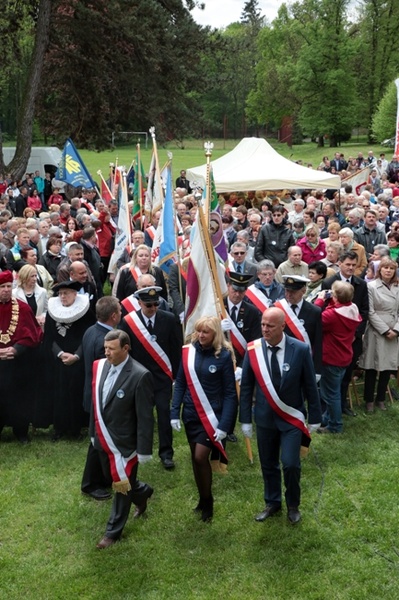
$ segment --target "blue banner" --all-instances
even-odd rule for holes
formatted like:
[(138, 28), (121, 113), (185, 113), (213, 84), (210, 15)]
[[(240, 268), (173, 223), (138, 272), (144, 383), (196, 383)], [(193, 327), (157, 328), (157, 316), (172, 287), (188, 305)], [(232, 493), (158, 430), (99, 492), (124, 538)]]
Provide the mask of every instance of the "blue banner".
[(95, 185), (80, 156), (71, 139), (68, 138), (63, 149), (62, 157), (55, 175), (56, 179), (63, 181), (75, 187), (79, 187), (80, 186), (88, 188), (94, 188)]

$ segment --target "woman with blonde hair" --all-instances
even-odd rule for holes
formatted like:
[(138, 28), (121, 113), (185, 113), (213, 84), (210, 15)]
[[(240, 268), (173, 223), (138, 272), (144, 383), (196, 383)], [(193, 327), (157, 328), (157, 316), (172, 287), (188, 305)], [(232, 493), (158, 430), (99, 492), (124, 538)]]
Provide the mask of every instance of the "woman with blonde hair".
[(359, 365), (365, 372), (364, 398), (367, 413), (374, 413), (374, 394), (377, 378), (379, 372), (376, 398), (377, 406), (382, 410), (386, 410), (385, 403), (385, 396), (391, 372), (396, 373), (399, 365), (399, 289), (397, 273), (397, 262), (388, 257), (383, 257), (379, 263), (375, 279), (367, 284), (369, 300), (369, 314), (363, 342), (363, 352), (359, 360)]
[(37, 282), (37, 272), (35, 266), (26, 264), (18, 272), (17, 286), (13, 291), (13, 297), (25, 302), (30, 306), (36, 317), (38, 323), (43, 329), (46, 315), (48, 299), (46, 291), (44, 288), (39, 286)]
[(151, 264), (151, 250), (146, 244), (140, 244), (135, 250), (131, 259), (130, 264), (120, 270), (118, 278), (116, 282), (116, 297), (121, 301), (137, 291), (137, 281), (141, 274), (151, 274), (155, 279), (155, 285), (162, 288), (160, 295), (167, 301), (168, 297), (166, 284), (162, 270), (158, 267)]
[(296, 245), (302, 249), (302, 260), (309, 265), (311, 263), (321, 260), (326, 257), (326, 248), (325, 241), (321, 239), (318, 227), (315, 223), (310, 223), (305, 229), (305, 233), (304, 237), (298, 240)]
[(332, 222), (328, 224), (327, 228), (328, 236), (325, 240), (326, 245), (328, 246), (331, 242), (335, 241), (339, 241), (339, 231), (341, 230), (341, 226), (339, 222)]
[(213, 515), (212, 472), (210, 457), (213, 450), (222, 454), (226, 459), (225, 444), (227, 433), (234, 427), (238, 403), (235, 383), (232, 348), (225, 339), (219, 318), (206, 316), (199, 319), (196, 323), (191, 343), (183, 347), (182, 360), (176, 380), (171, 411), (171, 426), (176, 431), (180, 431), (182, 418), (190, 447), (193, 472), (199, 495), (199, 501), (194, 511), (201, 514), (201, 519), (205, 522), (211, 520)]

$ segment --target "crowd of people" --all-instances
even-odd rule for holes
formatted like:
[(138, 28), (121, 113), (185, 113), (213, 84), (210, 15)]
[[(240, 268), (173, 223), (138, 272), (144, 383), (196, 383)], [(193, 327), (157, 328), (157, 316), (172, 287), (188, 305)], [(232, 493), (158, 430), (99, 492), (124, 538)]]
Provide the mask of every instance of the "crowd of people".
[[(367, 157), (347, 160), (338, 152), (331, 161), (324, 157), (319, 169), (351, 173), (369, 166), (369, 181), (360, 194), (347, 185), (338, 191), (283, 190), (220, 195), (220, 241), (225, 245), (229, 256), (225, 266), (227, 289), (220, 318), (204, 314), (197, 322), (190, 342), (183, 346), (187, 272), (198, 201), (183, 170), (176, 182), (175, 197), (178, 256), (168, 275), (152, 262), (152, 246), (160, 216), (159, 211), (142, 228), (135, 226), (131, 244), (111, 267), (110, 261), (118, 228), (118, 201), (103, 202), (94, 189), (84, 189), (70, 198), (37, 172), (17, 183), (0, 176), (0, 430), (9, 425), (20, 444), (29, 443), (29, 428), (50, 428), (52, 441), (79, 437), (88, 426), (90, 441), (81, 484), (82, 492), (98, 501), (111, 498), (110, 485), (115, 491), (110, 518), (98, 548), (107, 548), (119, 539), (133, 503), (135, 518), (143, 515), (154, 489), (137, 479), (137, 467), (152, 457), (154, 418), (156, 413), (159, 458), (166, 471), (175, 469), (173, 438), (185, 427), (199, 499), (195, 510), (205, 522), (213, 517), (212, 472), (227, 472), (226, 442), (234, 443), (237, 414), (244, 437), (251, 438), (254, 419), (263, 478), (265, 507), (255, 518), (261, 522), (282, 510), (282, 467), (288, 520), (293, 524), (300, 522), (300, 456), (310, 444), (310, 433), (341, 434), (344, 426), (343, 415), (356, 416), (348, 402), (348, 389), (354, 373), (364, 374), (364, 402), (366, 414), (386, 410), (385, 395), (391, 378), (396, 377), (399, 361), (399, 162), (395, 155), (389, 164), (382, 155), (376, 160), (371, 150)], [(217, 238), (219, 220), (210, 220), (211, 233)]]

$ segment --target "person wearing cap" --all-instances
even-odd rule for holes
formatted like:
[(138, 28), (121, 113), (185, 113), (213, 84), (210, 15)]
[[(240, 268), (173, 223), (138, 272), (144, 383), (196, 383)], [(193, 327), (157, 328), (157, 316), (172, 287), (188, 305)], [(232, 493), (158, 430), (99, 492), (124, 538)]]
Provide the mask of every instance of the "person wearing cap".
[(54, 427), (53, 440), (56, 441), (67, 434), (77, 437), (80, 433), (81, 428), (88, 423), (88, 419), (83, 410), (84, 370), (82, 344), (82, 339), (85, 332), (95, 321), (94, 317), (89, 309), (90, 303), (87, 295), (78, 293), (81, 287), (81, 283), (77, 281), (67, 281), (56, 284), (53, 288), (53, 292), (58, 295), (49, 299), (44, 332), (44, 350), (48, 360), (47, 379), (42, 401), (39, 407), (40, 414), (36, 417), (45, 420), (47, 411), (48, 425), (52, 423)]
[(302, 260), (302, 249), (296, 245), (292, 246), (288, 249), (288, 259), (279, 265), (277, 269), (275, 278), (278, 282), (282, 284), (284, 276), (302, 276), (307, 277), (308, 271), (308, 264)]
[(295, 244), (293, 233), (284, 223), (284, 208), (280, 205), (272, 206), (272, 222), (264, 225), (259, 232), (255, 248), (255, 258), (257, 262), (266, 259), (271, 260), (277, 267), (287, 259), (288, 249)]
[(285, 299), (277, 301), (274, 305), (285, 311), (286, 321), (285, 333), (308, 344), (310, 349), (317, 378), (319, 381), (321, 370), (322, 333), (321, 312), (320, 308), (310, 303), (305, 301), (304, 296), (306, 291), (306, 287), (310, 280), (308, 278), (299, 276), (284, 276)]
[[(130, 312), (139, 310), (140, 306), (137, 298), (134, 293), (121, 301), (122, 317), (123, 317), (130, 313)], [(156, 286), (156, 281), (154, 276), (149, 273), (147, 273), (139, 276), (137, 280), (137, 291), (144, 288)], [(168, 304), (165, 299), (159, 296), (159, 308), (165, 311), (169, 311), (171, 310)]]
[(39, 346), (42, 338), (42, 331), (31, 308), (27, 303), (12, 297), (13, 276), (10, 271), (2, 271), (0, 275), (0, 434), (4, 426), (12, 426), (14, 434), (18, 441), (24, 444), (28, 442), (28, 431), (29, 425), (32, 420), (32, 405), (33, 389), (32, 384), (35, 375), (32, 371), (32, 354), (35, 348)]
[(230, 249), (229, 256), (229, 269), (234, 272), (239, 273), (243, 273), (252, 275), (249, 281), (249, 285), (255, 282), (257, 275), (257, 268), (255, 264), (251, 263), (247, 260), (247, 247), (245, 243), (236, 241), (232, 245)]
[[(280, 308), (270, 307), (263, 313), (261, 322), (262, 338), (249, 343), (243, 365), (239, 412), (239, 419), (245, 437), (252, 437), (252, 422), (253, 414), (256, 426), (258, 450), (264, 483), (265, 508), (254, 518), (258, 522), (262, 522), (281, 511), (282, 503), (281, 479), (283, 472), (288, 521), (294, 525), (302, 519), (299, 509), (301, 496), (300, 484), (301, 468), (300, 452), (302, 446), (308, 446), (310, 442), (310, 432), (318, 428), (321, 421), (321, 410), (314, 369), (308, 347), (309, 346), (285, 334), (286, 318), (284, 313)], [(305, 422), (306, 412), (308, 416), (308, 427)], [(304, 397), (307, 402), (307, 411), (305, 407)], [(255, 391), (255, 404), (252, 403)], [(281, 473), (280, 460), (283, 468)]]
[(222, 327), (225, 331), (229, 331), (234, 351), (237, 366), (241, 367), (248, 342), (258, 338), (261, 334), (260, 324), (261, 312), (252, 304), (245, 299), (245, 295), (252, 278), (251, 274), (246, 274), (230, 271), (227, 277), (227, 296), (224, 300), (224, 304), (228, 315), (226, 322)]
[(152, 373), (154, 386), (154, 398), (158, 419), (159, 456), (165, 469), (173, 469), (175, 465), (173, 459), (173, 442), (172, 429), (170, 423), (170, 402), (172, 394), (172, 384), (177, 372), (181, 358), (182, 340), (182, 333), (181, 328), (173, 314), (159, 309), (159, 294), (163, 289), (159, 286), (150, 286), (136, 291), (135, 295), (139, 304), (139, 310), (130, 312), (121, 322), (120, 328), (128, 333), (131, 343), (130, 355)]

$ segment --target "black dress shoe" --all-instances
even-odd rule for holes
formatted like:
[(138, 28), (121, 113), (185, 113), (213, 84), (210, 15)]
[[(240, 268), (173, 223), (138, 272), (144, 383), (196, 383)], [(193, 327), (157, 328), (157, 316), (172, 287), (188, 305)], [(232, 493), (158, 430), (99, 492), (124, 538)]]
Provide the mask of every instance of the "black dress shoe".
[(279, 505), (266, 505), (265, 509), (254, 517), (257, 522), (262, 522), (266, 520), (268, 518), (279, 512), (281, 510), (281, 506)]
[(238, 440), (237, 436), (233, 433), (232, 434), (228, 434), (226, 438), (228, 442), (237, 443), (238, 441)]
[(82, 491), (82, 494), (89, 497), (93, 498), (95, 500), (100, 501), (104, 501), (108, 500), (112, 498), (112, 494), (106, 490), (102, 489), (98, 488), (100, 489), (93, 490), (92, 492), (86, 492)]
[(143, 515), (146, 511), (147, 507), (147, 503), (153, 494), (154, 490), (151, 486), (147, 485), (146, 496), (142, 503), (136, 506), (133, 516), (133, 518), (137, 518)]
[(296, 524), (300, 522), (301, 518), (301, 514), (298, 508), (289, 508), (288, 511), (288, 520), (289, 520), (291, 524)]
[(355, 417), (358, 415), (353, 411), (349, 408), (347, 407), (342, 410), (342, 413), (348, 416)]
[(170, 470), (175, 468), (175, 464), (173, 460), (168, 458), (164, 459), (163, 458), (162, 463), (163, 465), (166, 470)]
[(204, 522), (209, 522), (212, 520), (213, 514), (213, 497), (211, 496), (210, 498), (202, 500), (202, 505), (201, 520)]

